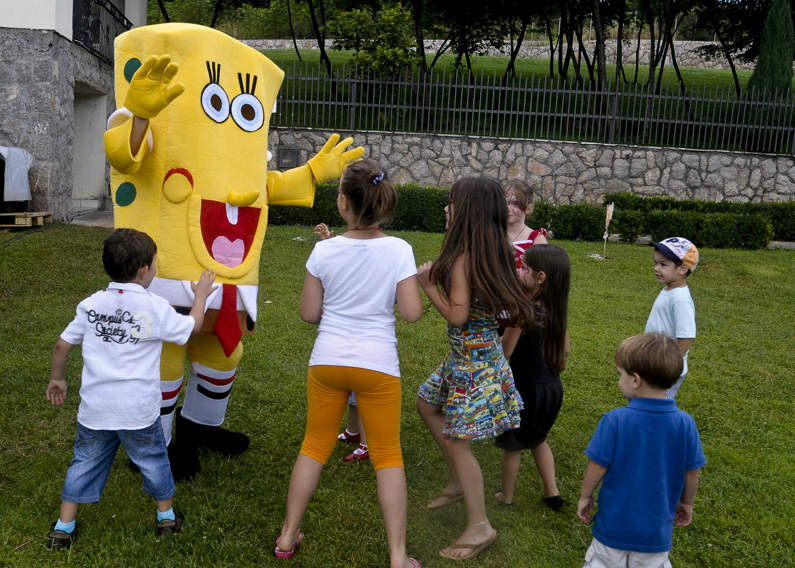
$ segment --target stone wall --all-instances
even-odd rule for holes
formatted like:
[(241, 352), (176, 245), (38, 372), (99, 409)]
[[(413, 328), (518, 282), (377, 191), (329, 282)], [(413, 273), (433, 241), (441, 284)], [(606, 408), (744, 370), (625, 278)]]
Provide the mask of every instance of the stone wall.
[[(689, 41), (674, 41), (677, 61), (680, 68), (720, 69), (729, 69), (727, 60), (721, 55), (713, 59), (708, 59), (699, 53), (699, 48), (708, 45), (716, 45), (711, 42)], [(519, 58), (549, 59), (549, 47), (546, 41), (530, 41), (522, 43)], [(292, 40), (276, 39), (272, 40), (243, 40), (249, 45), (258, 49), (293, 49)], [(622, 62), (627, 65), (634, 65), (637, 45), (636, 40), (625, 40), (622, 49)], [(605, 44), (605, 53), (608, 64), (616, 63), (617, 43), (615, 39), (608, 39)], [(650, 41), (641, 39), (638, 58), (641, 65), (648, 65)], [(296, 40), (300, 49), (317, 49), (317, 41), (312, 39)], [(488, 55), (495, 56), (509, 56), (511, 46), (507, 45), (500, 50), (489, 48)], [(426, 51), (433, 53), (441, 46), (441, 40), (425, 40)], [(735, 67), (739, 69), (753, 70), (754, 62), (745, 63), (734, 59)], [(585, 41), (585, 45), (590, 58), (594, 52), (595, 41)], [(334, 39), (329, 39), (326, 44), (329, 49), (333, 47)], [(670, 66), (670, 56), (666, 61), (666, 65)]]
[(112, 68), (52, 30), (39, 30), (0, 28), (0, 145), (21, 147), (32, 154), (34, 160), (29, 175), (32, 197), (31, 210), (52, 212), (57, 220), (68, 220), (72, 218), (73, 162), (72, 144), (73, 136), (74, 94), (76, 86), (99, 93), (109, 93), (108, 114), (112, 109)]
[[(354, 133), (339, 131), (342, 136), (353, 136), (356, 144), (366, 147), (365, 155), (380, 162), (395, 182), (447, 186), (463, 176), (483, 175), (500, 179), (521, 178), (541, 188), (545, 200), (557, 204), (586, 202), (598, 203), (606, 192), (627, 191), (643, 195), (719, 201), (787, 201), (795, 199), (795, 158), (785, 156), (576, 143), (393, 133)], [(274, 128), (270, 132), (269, 147), (274, 156), (271, 167), (277, 167), (280, 147), (300, 149), (300, 163), (304, 162), (320, 149), (331, 132), (306, 129)]]

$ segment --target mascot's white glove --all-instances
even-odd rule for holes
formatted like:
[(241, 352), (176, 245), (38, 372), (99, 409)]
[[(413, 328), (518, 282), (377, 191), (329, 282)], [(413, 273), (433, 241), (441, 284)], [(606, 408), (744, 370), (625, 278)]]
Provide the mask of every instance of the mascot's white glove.
[(180, 82), (170, 85), (178, 70), (178, 65), (170, 62), (170, 55), (164, 55), (159, 57), (154, 55), (149, 57), (135, 73), (130, 83), (130, 87), (125, 97), (124, 106), (130, 110), (134, 115), (147, 119), (153, 118), (185, 90), (184, 84)]
[(348, 151), (344, 150), (353, 143), (353, 138), (349, 137), (338, 143), (340, 136), (335, 132), (328, 140), (317, 154), (307, 162), (316, 181), (321, 183), (339, 178), (348, 164), (361, 158), (364, 153), (364, 148), (360, 146)]

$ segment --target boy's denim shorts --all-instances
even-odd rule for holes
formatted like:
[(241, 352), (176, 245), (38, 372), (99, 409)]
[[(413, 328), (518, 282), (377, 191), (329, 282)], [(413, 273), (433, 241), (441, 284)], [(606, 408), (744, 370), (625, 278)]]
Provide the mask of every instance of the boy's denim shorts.
[(160, 416), (156, 421), (148, 427), (138, 430), (92, 430), (78, 423), (77, 433), (74, 448), (74, 458), (67, 472), (62, 497), (63, 501), (75, 503), (97, 503), (104, 488), (119, 446), (123, 446), (130, 460), (138, 466), (142, 474), (144, 491), (158, 501), (166, 500), (172, 497), (176, 490), (170, 466)]

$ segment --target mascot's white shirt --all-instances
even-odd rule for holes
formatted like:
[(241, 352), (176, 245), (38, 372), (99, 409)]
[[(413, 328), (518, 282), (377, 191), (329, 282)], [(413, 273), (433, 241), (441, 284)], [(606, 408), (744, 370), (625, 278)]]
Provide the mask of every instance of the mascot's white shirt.
[[(193, 303), (194, 294), (191, 288), (191, 281), (175, 280), (155, 277), (147, 290), (166, 299), (174, 306), (191, 307)], [(245, 311), (256, 323), (257, 315), (257, 303), (258, 285), (239, 285), (237, 289), (237, 311)], [(220, 309), (222, 300), (222, 285), (217, 283), (217, 288), (209, 295), (205, 309)]]
[(138, 430), (152, 425), (160, 414), (161, 391), (160, 384), (160, 358), (163, 340), (183, 345), (190, 337), (196, 321), (190, 316), (181, 315), (165, 300), (137, 284), (111, 282), (106, 290), (96, 292), (78, 304), (75, 317), (60, 336), (65, 341), (73, 345), (82, 344), (83, 366), (78, 417), (79, 423), (92, 430)]

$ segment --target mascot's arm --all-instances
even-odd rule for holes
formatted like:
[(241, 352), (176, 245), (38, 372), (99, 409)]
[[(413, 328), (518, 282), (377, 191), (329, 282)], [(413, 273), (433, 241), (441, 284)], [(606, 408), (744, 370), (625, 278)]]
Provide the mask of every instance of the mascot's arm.
[(335, 133), (326, 142), (320, 152), (310, 159), (306, 165), (283, 172), (268, 171), (268, 203), (272, 205), (293, 205), (311, 207), (314, 200), (314, 182), (324, 182), (339, 178), (349, 163), (358, 160), (364, 153), (364, 147), (357, 147), (348, 151), (344, 150), (353, 143), (353, 138), (347, 138), (339, 142), (340, 136)]
[[(151, 133), (148, 120), (155, 117), (185, 90), (183, 83), (171, 83), (178, 70), (178, 65), (171, 63), (169, 55), (153, 56), (149, 57), (134, 74), (124, 101), (124, 109), (119, 109), (110, 117), (104, 139), (106, 155), (110, 164), (117, 170), (123, 173), (134, 173), (140, 168), (142, 160), (151, 148)], [(149, 144), (141, 144), (146, 137)]]

